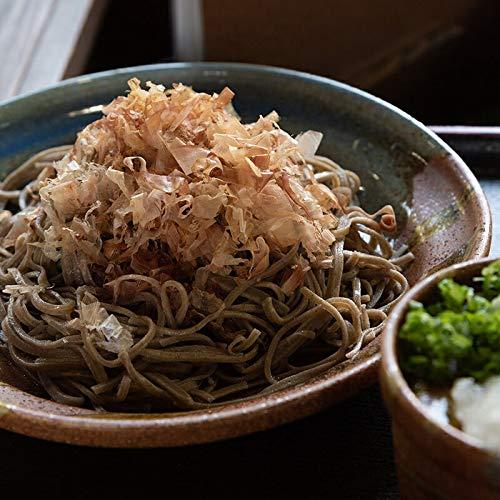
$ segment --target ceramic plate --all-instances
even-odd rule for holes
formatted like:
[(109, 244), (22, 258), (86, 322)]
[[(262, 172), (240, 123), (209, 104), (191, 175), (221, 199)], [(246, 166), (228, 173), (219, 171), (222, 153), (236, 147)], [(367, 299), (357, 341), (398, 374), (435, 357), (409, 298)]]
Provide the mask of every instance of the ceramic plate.
[[(39, 92), (13, 99), (0, 105), (0, 172), (4, 175), (30, 155), (47, 147), (73, 142), (76, 132), (99, 116), (96, 106), (106, 103), (126, 90), (128, 79), (135, 76), (145, 82), (149, 80), (169, 86), (174, 82), (189, 84), (199, 91), (214, 92), (228, 85), (236, 94), (234, 105), (244, 120), (252, 120), (275, 109), (281, 114), (283, 128), (294, 133), (309, 129), (320, 130), (324, 135), (320, 152), (333, 158), (344, 167), (359, 173), (365, 188), (361, 196), (362, 206), (371, 212), (388, 203), (395, 207), (400, 228), (397, 238), (409, 245), (417, 257), (407, 274), (411, 284), (435, 270), (464, 260), (488, 255), (491, 236), (491, 221), (487, 203), (477, 181), (467, 167), (453, 151), (420, 123), (396, 108), (368, 94), (332, 80), (278, 68), (237, 64), (198, 63), (193, 64), (168, 64), (124, 69), (76, 78)], [(210, 410), (164, 414), (98, 414), (91, 410), (64, 406), (45, 399), (7, 360), (0, 359), (0, 427), (36, 437), (78, 444), (117, 447), (171, 446), (207, 442), (263, 430), (309, 415), (350, 396), (375, 381), (380, 358), (378, 338), (367, 346), (354, 360), (346, 361), (309, 382), (272, 394)]]

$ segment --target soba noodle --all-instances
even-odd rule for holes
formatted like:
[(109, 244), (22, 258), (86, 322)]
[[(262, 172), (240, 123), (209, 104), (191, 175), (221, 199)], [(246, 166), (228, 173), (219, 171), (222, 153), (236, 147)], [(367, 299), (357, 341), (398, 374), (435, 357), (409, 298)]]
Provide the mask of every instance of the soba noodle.
[[(48, 259), (40, 246), (51, 227), (50, 217), (40, 209), (28, 228), (15, 235), (15, 245), (0, 247), (0, 315), (2, 328), (0, 346), (14, 363), (40, 383), (54, 401), (71, 405), (90, 405), (99, 410), (146, 411), (170, 409), (192, 410), (272, 392), (306, 381), (340, 363), (352, 359), (382, 331), (389, 308), (409, 286), (401, 270), (413, 258), (403, 249), (396, 254), (383, 232), (392, 230), (395, 218), (391, 207), (385, 207), (372, 215), (352, 203), (347, 203), (333, 232), (335, 238), (329, 257), (309, 264), (295, 289), (288, 291), (283, 287), (286, 275), (308, 256), (299, 242), (284, 252), (274, 251), (267, 269), (245, 280), (231, 273), (221, 274), (206, 272), (201, 278), (194, 271), (183, 279), (164, 279), (159, 275), (126, 273), (106, 282), (95, 274), (93, 268), (76, 261), (70, 264), (80, 268), (83, 282), (77, 285), (67, 268), (63, 268), (60, 261)], [(0, 186), (0, 239), (11, 233), (21, 214), (40, 206), (39, 186), (56, 175), (53, 165), (71, 152), (71, 145), (42, 151), (11, 172)], [(321, 155), (307, 160), (316, 180), (328, 187), (338, 197), (353, 200), (360, 186), (358, 176)], [(109, 349), (81, 319), (86, 314), (110, 319), (107, 342), (123, 342), (115, 333), (119, 331), (128, 342)], [(199, 279), (211, 297), (193, 294), (194, 282)], [(133, 284), (136, 293), (127, 292)]]

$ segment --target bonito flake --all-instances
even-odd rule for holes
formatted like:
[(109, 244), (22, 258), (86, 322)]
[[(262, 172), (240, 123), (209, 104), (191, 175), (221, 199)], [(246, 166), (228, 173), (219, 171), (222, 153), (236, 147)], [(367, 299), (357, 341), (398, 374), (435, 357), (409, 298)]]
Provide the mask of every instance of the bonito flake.
[(64, 278), (75, 284), (92, 284), (95, 279), (105, 282), (127, 273), (147, 274), (161, 268), (166, 276), (174, 274), (180, 262), (182, 269), (204, 267), (213, 272), (236, 275), (245, 278), (263, 272), (270, 264), (270, 255), (280, 255), (296, 244), (301, 244), (311, 262), (320, 261), (329, 256), (338, 219), (332, 211), (342, 207), (330, 189), (316, 181), (305, 159), (315, 154), (321, 140), (321, 134), (309, 130), (295, 139), (278, 127), (278, 116), (274, 111), (253, 123), (243, 124), (232, 108), (233, 92), (226, 88), (219, 94), (198, 93), (181, 83), (168, 90), (148, 82), (145, 90), (137, 79), (131, 79), (129, 95), (117, 98), (104, 108), (104, 116), (86, 127), (79, 135), (70, 153), (55, 165), (56, 176), (43, 182), (40, 191), (41, 204), (54, 229), (46, 234), (45, 253), (54, 259), (54, 248), (61, 249), (60, 255)]

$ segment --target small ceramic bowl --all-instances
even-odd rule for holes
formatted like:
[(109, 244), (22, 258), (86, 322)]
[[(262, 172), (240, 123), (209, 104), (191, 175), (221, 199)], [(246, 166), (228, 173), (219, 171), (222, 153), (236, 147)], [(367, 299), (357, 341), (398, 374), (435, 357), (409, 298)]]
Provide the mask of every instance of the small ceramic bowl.
[[(329, 79), (279, 68), (229, 63), (180, 63), (128, 68), (67, 80), (53, 87), (0, 104), (0, 176), (5, 175), (30, 155), (48, 147), (74, 142), (75, 134), (90, 122), (100, 117), (99, 106), (126, 92), (128, 78), (137, 77), (144, 83), (149, 80), (169, 86), (176, 81), (191, 85), (196, 91), (218, 92), (228, 85), (235, 93), (235, 108), (245, 121), (252, 121), (274, 109), (280, 113), (282, 127), (294, 134), (310, 129), (319, 130), (324, 134), (320, 152), (359, 174), (364, 188), (360, 195), (360, 203), (371, 213), (386, 204), (393, 204), (397, 215), (399, 231), (395, 242), (396, 246), (407, 244), (416, 257), (406, 273), (410, 285), (437, 269), (455, 263), (488, 255), (491, 238), (491, 219), (487, 202), (477, 181), (466, 165), (446, 144), (419, 122), (395, 107), (362, 91)], [(362, 388), (376, 381), (380, 354), (380, 337), (364, 348), (356, 358), (347, 360), (307, 382), (273, 394), (260, 395), (248, 401), (188, 413), (140, 414), (100, 414), (91, 410), (60, 405), (47, 399), (5, 360), (0, 359), (0, 427), (37, 437), (85, 445), (130, 447), (169, 446), (207, 442), (263, 430), (312, 414), (354, 394)]]
[(439, 271), (419, 283), (406, 294), (390, 314), (384, 335), (380, 380), (385, 401), (392, 418), (393, 441), (402, 497), (412, 499), (436, 498), (457, 499), (479, 499), (500, 498), (500, 458), (481, 448), (477, 440), (451, 425), (439, 423), (434, 420), (404, 379), (398, 363), (397, 342), (397, 335), (404, 321), (410, 301), (416, 300), (424, 303), (432, 300), (436, 291), (436, 286), (443, 278), (453, 278), (462, 283), (471, 285), (473, 277), (480, 275), (481, 269), (496, 259), (482, 259), (458, 264)]

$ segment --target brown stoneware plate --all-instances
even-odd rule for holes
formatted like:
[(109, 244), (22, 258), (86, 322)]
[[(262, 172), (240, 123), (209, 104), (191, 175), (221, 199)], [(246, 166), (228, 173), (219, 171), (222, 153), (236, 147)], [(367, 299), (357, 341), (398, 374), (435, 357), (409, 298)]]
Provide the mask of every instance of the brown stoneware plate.
[(414, 300), (422, 302), (431, 301), (437, 285), (443, 278), (453, 278), (460, 283), (472, 285), (473, 277), (480, 275), (482, 268), (497, 259), (483, 259), (476, 261), (458, 264), (439, 271), (416, 285), (401, 299), (390, 314), (384, 335), (380, 376), (384, 399), (392, 417), (392, 423), (394, 447), (402, 498), (413, 499), (441, 498), (446, 499), (467, 499), (474, 498), (487, 499), (500, 498), (500, 458), (481, 448), (476, 440), (451, 425), (438, 423), (430, 417), (429, 410), (424, 407), (404, 379), (398, 364), (397, 345), (397, 335), (404, 321), (410, 300)]
[[(127, 80), (133, 76), (167, 85), (179, 81), (205, 92), (220, 91), (226, 84), (236, 92), (235, 106), (244, 120), (252, 120), (275, 109), (282, 117), (282, 127), (294, 133), (310, 129), (323, 131), (324, 139), (320, 151), (359, 174), (365, 187), (360, 200), (365, 209), (372, 212), (389, 202), (396, 208), (400, 231), (396, 238), (408, 244), (417, 257), (407, 274), (411, 284), (427, 274), (450, 264), (487, 255), (491, 237), (491, 223), (488, 205), (477, 181), (463, 162), (448, 146), (420, 123), (393, 106), (363, 92), (332, 80), (282, 69), (239, 64), (198, 63), (194, 64), (170, 64), (124, 69), (76, 78), (39, 92), (13, 99), (0, 105), (0, 172), (4, 175), (30, 154), (51, 146), (72, 142), (77, 131), (98, 117), (96, 107), (125, 92)], [(209, 410), (186, 413), (145, 415), (113, 414), (102, 415), (89, 410), (63, 406), (47, 400), (5, 360), (0, 361), (0, 427), (41, 438), (88, 445), (126, 447), (171, 446), (213, 441), (267, 429), (311, 414), (353, 394), (375, 381), (380, 357), (379, 351), (380, 339), (376, 339), (355, 358), (306, 383), (269, 395), (256, 397), (249, 401)]]

